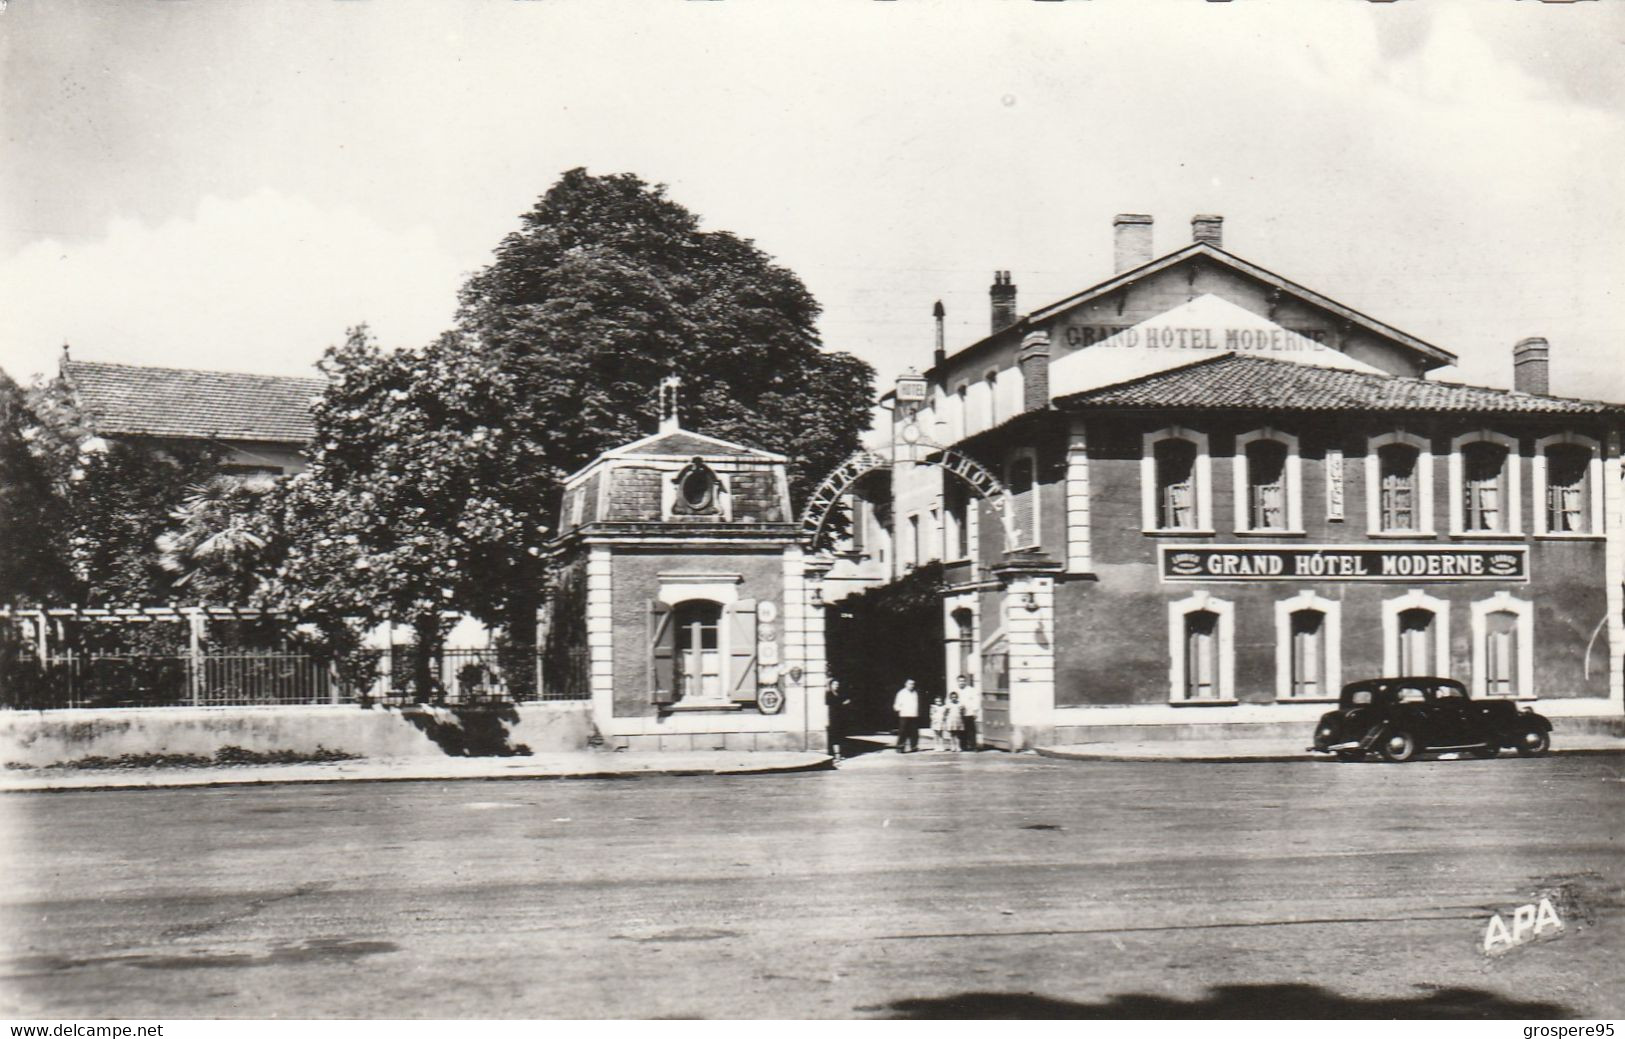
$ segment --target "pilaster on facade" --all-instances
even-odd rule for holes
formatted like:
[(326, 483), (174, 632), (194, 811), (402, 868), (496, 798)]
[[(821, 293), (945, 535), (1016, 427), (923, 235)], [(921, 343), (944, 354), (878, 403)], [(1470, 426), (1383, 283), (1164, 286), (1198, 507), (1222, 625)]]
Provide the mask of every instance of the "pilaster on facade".
[[(1605, 585), (1607, 606), (1610, 672), (1609, 677), (1609, 697), (1617, 708), (1625, 703), (1625, 617), (1621, 616), (1625, 607), (1625, 535), (1625, 488), (1622, 484), (1621, 433), (1616, 429), (1607, 432), (1604, 448), (1603, 477), (1605, 544)], [(1542, 502), (1535, 502), (1537, 510)]]
[(614, 700), (612, 552), (608, 547), (592, 546), (587, 559), (586, 622), (589, 664), (589, 682), (595, 718), (602, 731), (609, 731), (612, 722)]
[(1066, 459), (1065, 507), (1066, 527), (1066, 571), (1075, 574), (1091, 573), (1093, 569), (1092, 555), (1090, 501), (1090, 479), (1087, 442), (1086, 422), (1083, 416), (1072, 416)]
[(1055, 661), (1054, 595), (1055, 575), (1062, 567), (1047, 560), (1008, 561), (994, 570), (1004, 588), (1003, 619), (1009, 656), (1009, 708), (1013, 750), (1026, 749), (1037, 730), (1045, 725), (1053, 709), (1055, 686)]

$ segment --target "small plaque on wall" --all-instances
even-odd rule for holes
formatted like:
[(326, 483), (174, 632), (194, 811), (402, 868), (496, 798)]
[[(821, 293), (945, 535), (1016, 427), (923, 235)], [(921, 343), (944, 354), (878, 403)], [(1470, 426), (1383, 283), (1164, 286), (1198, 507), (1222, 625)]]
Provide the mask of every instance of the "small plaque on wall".
[(1344, 494), (1344, 460), (1343, 451), (1338, 448), (1329, 448), (1326, 452), (1325, 460), (1326, 476), (1326, 506), (1327, 520), (1340, 521), (1344, 520), (1345, 499)]

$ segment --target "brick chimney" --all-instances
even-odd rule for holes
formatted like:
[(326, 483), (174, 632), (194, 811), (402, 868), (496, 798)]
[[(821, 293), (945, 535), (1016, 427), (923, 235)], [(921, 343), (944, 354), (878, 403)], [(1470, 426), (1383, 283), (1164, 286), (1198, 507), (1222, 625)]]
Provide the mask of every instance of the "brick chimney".
[(1121, 273), (1148, 263), (1152, 258), (1152, 216), (1144, 214), (1119, 214), (1114, 217), (1114, 247), (1115, 273)]
[(939, 299), (933, 306), (933, 313), (935, 328), (935, 343), (933, 355), (933, 366), (938, 370), (939, 378), (943, 377), (942, 369), (946, 360), (944, 319), (945, 321), (945, 307)]
[(1224, 218), (1219, 215), (1199, 215), (1192, 217), (1192, 241), (1196, 243), (1205, 243), (1216, 248), (1223, 248), (1222, 236), (1223, 222)]
[(1015, 323), (1017, 318), (1016, 303), (1016, 288), (1011, 280), (1010, 271), (995, 271), (994, 281), (989, 291), (991, 302), (991, 330), (994, 334)]
[(1022, 377), (1023, 411), (1045, 410), (1050, 404), (1049, 365), (1052, 350), (1047, 332), (1035, 331), (1023, 338), (1017, 361)]
[(1515, 346), (1513, 352), (1514, 378), (1514, 389), (1519, 392), (1544, 395), (1549, 394), (1549, 345), (1546, 339), (1541, 337), (1530, 337), (1519, 341)]

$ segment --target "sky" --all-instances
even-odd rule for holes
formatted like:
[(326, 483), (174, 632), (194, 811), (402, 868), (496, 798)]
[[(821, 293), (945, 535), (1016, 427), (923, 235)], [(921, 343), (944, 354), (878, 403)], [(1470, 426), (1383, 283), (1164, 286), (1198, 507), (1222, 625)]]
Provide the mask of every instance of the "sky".
[(701, 216), (704, 226), (744, 235), (801, 276), (823, 307), (822, 340), (874, 363), (882, 387), (908, 367), (930, 364), (933, 301), (945, 302), (950, 350), (985, 334), (993, 270), (1011, 270), (1024, 313), (1110, 276), (1112, 214), (1152, 213), (1158, 255), (1188, 243), (1193, 213), (1222, 213), (1228, 250), (1460, 356), (1439, 378), (1507, 387), (1514, 342), (1538, 334), (1551, 340), (1554, 393), (1625, 400), (1620, 288), (1625, 268), (1625, 3), (1405, 0), (1384, 4), (1174, 0), (893, 0), (445, 0), (129, 0), (9, 0), (0, 16), (0, 368), (19, 378), (54, 369), (63, 342), (81, 359), (301, 374), (352, 325), (366, 321), (387, 345), (420, 345), (451, 325), (457, 287), (565, 169), (637, 173)]

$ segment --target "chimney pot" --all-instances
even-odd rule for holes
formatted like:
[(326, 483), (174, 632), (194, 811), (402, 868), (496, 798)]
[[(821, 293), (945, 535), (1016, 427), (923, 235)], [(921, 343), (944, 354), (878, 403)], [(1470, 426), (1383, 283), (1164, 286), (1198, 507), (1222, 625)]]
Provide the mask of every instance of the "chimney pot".
[(1550, 348), (1547, 340), (1542, 337), (1530, 337), (1519, 341), (1513, 349), (1514, 379), (1514, 389), (1519, 392), (1543, 395), (1549, 394), (1549, 366)]
[(991, 302), (991, 330), (994, 334), (1015, 323), (1017, 319), (1016, 302), (1016, 286), (1012, 283), (1010, 271), (995, 271), (994, 281), (989, 291)]
[(1205, 243), (1216, 248), (1223, 248), (1222, 234), (1224, 218), (1220, 215), (1199, 214), (1192, 218), (1192, 241), (1198, 243)]
[(944, 326), (945, 310), (943, 303), (939, 299), (934, 305), (932, 310), (935, 328), (935, 343), (933, 355), (933, 366), (939, 371), (939, 378), (946, 360), (945, 343), (945, 330)]
[(1119, 214), (1114, 217), (1114, 250), (1115, 272), (1120, 273), (1142, 266), (1152, 260), (1152, 216), (1145, 214)]

